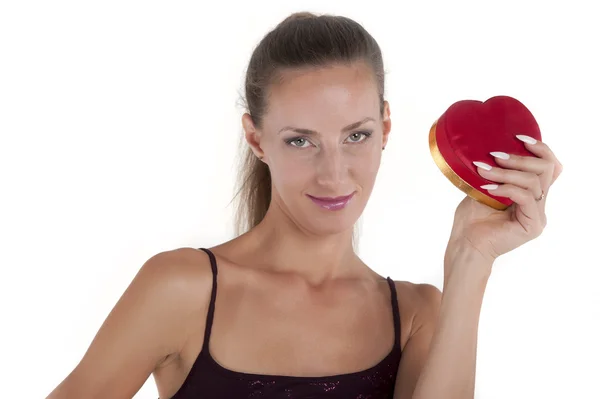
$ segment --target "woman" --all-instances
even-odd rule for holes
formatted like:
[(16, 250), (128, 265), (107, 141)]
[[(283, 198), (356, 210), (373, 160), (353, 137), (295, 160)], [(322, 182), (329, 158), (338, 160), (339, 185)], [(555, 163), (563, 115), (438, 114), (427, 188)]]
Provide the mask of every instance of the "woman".
[(247, 229), (241, 236), (210, 249), (183, 248), (157, 254), (144, 265), (103, 324), (80, 363), (50, 395), (51, 399), (84, 398), (131, 398), (153, 373), (161, 399), (222, 398), (465, 398), (474, 396), (477, 327), (484, 292), (495, 258), (538, 236), (545, 225), (545, 196), (562, 168), (545, 143), (523, 143), (535, 156), (498, 158), (498, 167), (477, 169), (485, 177), (498, 183), (495, 194), (511, 198), (516, 204), (504, 212), (496, 211), (466, 197), (458, 206), (444, 261), (444, 295), (432, 285), (396, 281), (376, 275), (353, 251), (353, 227), (369, 199), (391, 128), (389, 103), (384, 100), (384, 69), (379, 45), (361, 26), (348, 18), (301, 13), (292, 15), (265, 36), (252, 55), (246, 77), (247, 113), (241, 118), (249, 151), (243, 170), (242, 213)]

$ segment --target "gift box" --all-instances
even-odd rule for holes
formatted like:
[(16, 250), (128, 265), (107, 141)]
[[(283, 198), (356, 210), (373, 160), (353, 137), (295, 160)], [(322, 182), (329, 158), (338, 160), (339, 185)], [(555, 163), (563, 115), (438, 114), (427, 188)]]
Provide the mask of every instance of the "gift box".
[(485, 101), (465, 100), (455, 102), (433, 123), (429, 135), (429, 146), (432, 157), (438, 167), (448, 180), (470, 197), (495, 209), (504, 210), (514, 203), (509, 198), (496, 196), (479, 186), (489, 184), (503, 184), (485, 179), (478, 173), (473, 161), (483, 162), (493, 166), (499, 166), (490, 152), (500, 151), (509, 154), (528, 156), (533, 155), (515, 135), (526, 135), (541, 141), (541, 133), (537, 122), (527, 107), (517, 99), (507, 96), (494, 96)]

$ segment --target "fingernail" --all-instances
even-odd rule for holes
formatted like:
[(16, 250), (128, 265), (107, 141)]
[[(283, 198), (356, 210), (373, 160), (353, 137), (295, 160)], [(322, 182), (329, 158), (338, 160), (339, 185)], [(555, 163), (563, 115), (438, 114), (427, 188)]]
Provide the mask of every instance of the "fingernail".
[(502, 152), (491, 152), (490, 154), (495, 157), (498, 158), (505, 160), (507, 160), (510, 158), (509, 154)]
[(536, 144), (537, 142), (537, 140), (529, 136), (523, 135), (516, 135), (517, 138), (522, 141), (529, 144)]
[(493, 168), (489, 165), (485, 163), (481, 162), (474, 161), (473, 164), (477, 166), (478, 167), (482, 168), (489, 171), (490, 170)]
[(494, 190), (498, 188), (498, 185), (494, 184), (489, 184), (480, 186), (482, 188), (488, 190)]

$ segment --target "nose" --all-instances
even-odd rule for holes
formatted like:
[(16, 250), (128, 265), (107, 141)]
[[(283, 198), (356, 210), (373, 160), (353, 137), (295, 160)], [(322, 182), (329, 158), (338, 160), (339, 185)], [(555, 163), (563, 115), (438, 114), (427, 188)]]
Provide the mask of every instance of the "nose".
[(338, 149), (333, 149), (320, 152), (315, 161), (316, 165), (315, 164), (317, 175), (317, 184), (325, 186), (339, 186), (340, 184), (345, 182), (348, 172), (346, 162), (341, 151)]

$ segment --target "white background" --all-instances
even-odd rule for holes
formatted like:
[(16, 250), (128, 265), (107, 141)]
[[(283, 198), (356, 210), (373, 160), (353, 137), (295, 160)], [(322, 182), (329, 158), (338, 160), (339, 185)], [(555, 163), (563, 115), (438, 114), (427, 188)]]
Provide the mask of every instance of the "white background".
[[(477, 371), (477, 398), (600, 398), (599, 232), (598, 189), (600, 30), (595, 2), (499, 1), (255, 1), (245, 2), (151, 2), (5, 1), (0, 4), (0, 220), (1, 389), (3, 398), (44, 398), (78, 363), (102, 322), (145, 260), (158, 252), (186, 246), (212, 246), (232, 237), (232, 199), (240, 133), (242, 80), (251, 51), (264, 34), (291, 12), (305, 10), (346, 15), (362, 23), (381, 44), (387, 73), (386, 97), (391, 103), (393, 128), (376, 186), (361, 223), (360, 254), (375, 271), (398, 279), (442, 285), (442, 259), (455, 207), (464, 195), (440, 173), (429, 154), (427, 137), (430, 124), (454, 101), (465, 99), (484, 100), (499, 93), (514, 96), (526, 104), (538, 119), (544, 137), (566, 168), (551, 191), (547, 201), (548, 226), (540, 238), (498, 259), (486, 293), (480, 324)], [(135, 398), (157, 398), (152, 377)]]

